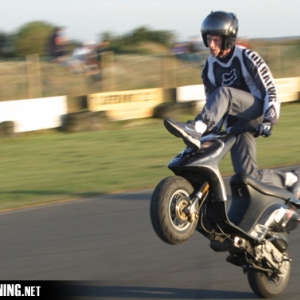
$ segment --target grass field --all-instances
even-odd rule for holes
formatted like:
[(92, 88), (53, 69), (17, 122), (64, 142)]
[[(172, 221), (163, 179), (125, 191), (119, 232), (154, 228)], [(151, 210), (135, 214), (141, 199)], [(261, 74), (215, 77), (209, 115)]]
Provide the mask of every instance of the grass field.
[[(171, 171), (166, 168), (167, 163), (185, 147), (182, 140), (174, 137), (167, 132), (159, 119), (145, 119), (114, 123), (109, 125), (107, 130), (90, 132), (68, 134), (56, 131), (36, 132), (24, 134), (13, 138), (1, 139), (0, 158), (2, 172), (0, 176), (1, 187), (0, 196), (0, 210), (12, 209), (41, 204), (78, 199), (111, 193), (152, 188), (165, 176), (171, 175)], [(300, 151), (299, 126), (300, 104), (297, 103), (283, 105), (279, 124), (274, 128), (272, 137), (267, 139), (259, 138), (258, 143), (258, 156), (260, 167), (276, 167), (300, 163), (299, 155)], [(226, 157), (220, 168), (224, 175), (232, 174), (230, 157)], [(183, 116), (179, 119), (185, 121), (187, 116)]]

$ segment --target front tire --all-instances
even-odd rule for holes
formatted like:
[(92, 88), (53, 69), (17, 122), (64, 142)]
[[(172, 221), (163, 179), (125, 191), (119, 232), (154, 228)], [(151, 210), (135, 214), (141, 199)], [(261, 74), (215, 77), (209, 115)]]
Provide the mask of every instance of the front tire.
[(157, 235), (166, 243), (176, 245), (184, 242), (191, 237), (195, 230), (198, 220), (190, 222), (187, 215), (185, 214), (184, 210), (190, 203), (194, 189), (190, 183), (185, 179), (179, 176), (173, 176), (163, 179), (157, 186), (152, 195), (150, 209), (150, 214), (152, 225)]
[(262, 298), (267, 298), (274, 297), (278, 295), (283, 292), (287, 285), (288, 284), (291, 271), (291, 265), (290, 261), (284, 261), (284, 266), (281, 268), (284, 268), (284, 277), (274, 276), (275, 275), (269, 276), (266, 273), (254, 270), (248, 270), (247, 273), (248, 281), (253, 292), (258, 296)]

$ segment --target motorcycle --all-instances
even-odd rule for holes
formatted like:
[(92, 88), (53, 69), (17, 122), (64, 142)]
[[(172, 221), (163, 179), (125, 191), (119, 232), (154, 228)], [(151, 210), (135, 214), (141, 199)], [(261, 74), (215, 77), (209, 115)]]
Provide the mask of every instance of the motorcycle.
[(211, 133), (201, 138), (201, 148), (197, 150), (187, 147), (169, 162), (168, 168), (175, 174), (162, 180), (155, 188), (151, 197), (150, 212), (151, 222), (155, 232), (162, 241), (174, 245), (180, 244), (188, 240), (196, 230), (206, 238), (210, 240), (210, 246), (215, 252), (226, 251), (230, 253), (226, 260), (234, 265), (241, 267), (247, 278), (252, 291), (258, 296), (264, 298), (273, 297), (282, 293), (288, 283), (291, 271), (291, 261), (288, 251), (288, 234), (297, 227), (299, 220), (296, 210), (300, 208), (300, 200), (295, 199), (291, 192), (261, 182), (246, 174), (236, 174), (232, 176), (230, 183), (232, 199), (228, 209), (226, 205), (228, 199), (224, 182), (219, 169), (219, 165), (236, 141), (237, 135), (246, 130), (254, 131), (248, 128), (232, 133), (223, 132)]

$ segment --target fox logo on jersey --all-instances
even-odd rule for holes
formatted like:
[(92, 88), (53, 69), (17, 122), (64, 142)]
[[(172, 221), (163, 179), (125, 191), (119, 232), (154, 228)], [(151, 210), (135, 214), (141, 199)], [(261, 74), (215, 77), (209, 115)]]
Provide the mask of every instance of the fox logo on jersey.
[(237, 78), (236, 69), (234, 69), (229, 72), (231, 73), (224, 73), (222, 76), (222, 85), (225, 86), (230, 86)]

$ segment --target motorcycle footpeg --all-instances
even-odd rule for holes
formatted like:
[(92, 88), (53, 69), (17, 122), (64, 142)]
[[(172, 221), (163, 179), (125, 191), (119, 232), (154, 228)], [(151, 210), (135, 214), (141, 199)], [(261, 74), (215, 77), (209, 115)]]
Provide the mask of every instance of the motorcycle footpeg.
[(211, 240), (210, 245), (211, 249), (215, 251), (216, 252), (232, 251), (234, 248), (231, 241), (227, 240), (225, 240), (222, 242), (215, 240)]
[(240, 260), (236, 255), (232, 254), (230, 254), (226, 259), (226, 261), (236, 266), (241, 266)]

